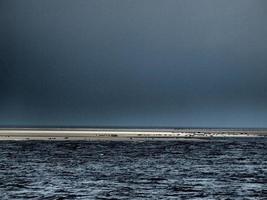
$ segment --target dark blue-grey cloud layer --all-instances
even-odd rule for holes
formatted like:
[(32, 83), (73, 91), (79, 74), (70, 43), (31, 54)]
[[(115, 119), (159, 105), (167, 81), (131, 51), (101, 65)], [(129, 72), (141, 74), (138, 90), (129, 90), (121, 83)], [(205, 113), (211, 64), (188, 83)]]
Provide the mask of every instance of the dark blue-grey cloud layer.
[(5, 126), (9, 125), (110, 126), (179, 126), (232, 127), (267, 127), (267, 0), (203, 0), (199, 1), (189, 0), (147, 0), (143, 1), (123, 0), (93, 0), (89, 1), (77, 0), (50, 0), (46, 1), (36, 0), (14, 1), (0, 0), (0, 125)]

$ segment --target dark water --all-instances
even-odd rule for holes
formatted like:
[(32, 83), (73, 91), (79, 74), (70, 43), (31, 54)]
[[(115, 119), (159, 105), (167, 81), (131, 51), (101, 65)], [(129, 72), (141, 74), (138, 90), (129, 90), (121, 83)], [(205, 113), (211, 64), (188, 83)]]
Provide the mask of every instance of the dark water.
[(267, 199), (267, 138), (253, 139), (233, 139), (201, 141), (170, 141), (120, 142), (52, 142), (48, 141), (36, 142), (30, 141), (10, 142), (0, 141), (0, 199), (104, 199)]

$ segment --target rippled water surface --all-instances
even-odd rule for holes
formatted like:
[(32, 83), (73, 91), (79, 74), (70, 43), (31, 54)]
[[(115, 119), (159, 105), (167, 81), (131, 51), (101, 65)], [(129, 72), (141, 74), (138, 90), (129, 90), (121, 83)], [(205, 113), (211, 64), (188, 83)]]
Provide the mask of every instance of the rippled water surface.
[(117, 142), (113, 141), (85, 142), (69, 141), (65, 142), (47, 141), (20, 141), (14, 142), (0, 141), (0, 189), (1, 199), (102, 199), (267, 199), (267, 138), (237, 139), (229, 138), (227, 139), (216, 139), (204, 141), (171, 141)]

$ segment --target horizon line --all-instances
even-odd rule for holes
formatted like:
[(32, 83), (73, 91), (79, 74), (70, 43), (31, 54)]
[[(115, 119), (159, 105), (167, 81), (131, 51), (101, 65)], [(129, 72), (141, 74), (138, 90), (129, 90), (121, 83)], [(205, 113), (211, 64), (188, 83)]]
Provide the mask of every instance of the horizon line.
[(0, 129), (179, 129), (209, 129), (224, 130), (228, 130), (232, 129), (233, 130), (241, 130), (239, 129), (246, 130), (263, 130), (267, 129), (267, 127), (211, 127), (200, 127), (202, 126), (196, 127), (198, 126), (190, 127), (182, 126), (178, 127), (172, 126), (77, 126), (79, 125), (71, 126), (64, 126), (46, 125), (42, 126), (40, 125), (30, 126), (22, 125), (24, 126), (18, 125), (19, 126), (15, 125), (9, 126), (10, 125), (4, 126), (0, 125)]

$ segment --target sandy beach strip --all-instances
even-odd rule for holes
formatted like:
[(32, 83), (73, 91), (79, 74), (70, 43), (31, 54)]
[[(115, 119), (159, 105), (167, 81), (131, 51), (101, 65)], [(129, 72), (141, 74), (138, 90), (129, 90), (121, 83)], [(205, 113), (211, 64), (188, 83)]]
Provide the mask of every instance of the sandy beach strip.
[(258, 131), (252, 130), (248, 131), (228, 130), (214, 130), (194, 129), (186, 130), (164, 129), (93, 129), (65, 128), (16, 128), (18, 129), (6, 128), (7, 129), (0, 128), (0, 140), (112, 140), (116, 141), (125, 140), (167, 140), (196, 139), (194, 140), (205, 139), (215, 137), (263, 137), (267, 136), (266, 131)]

